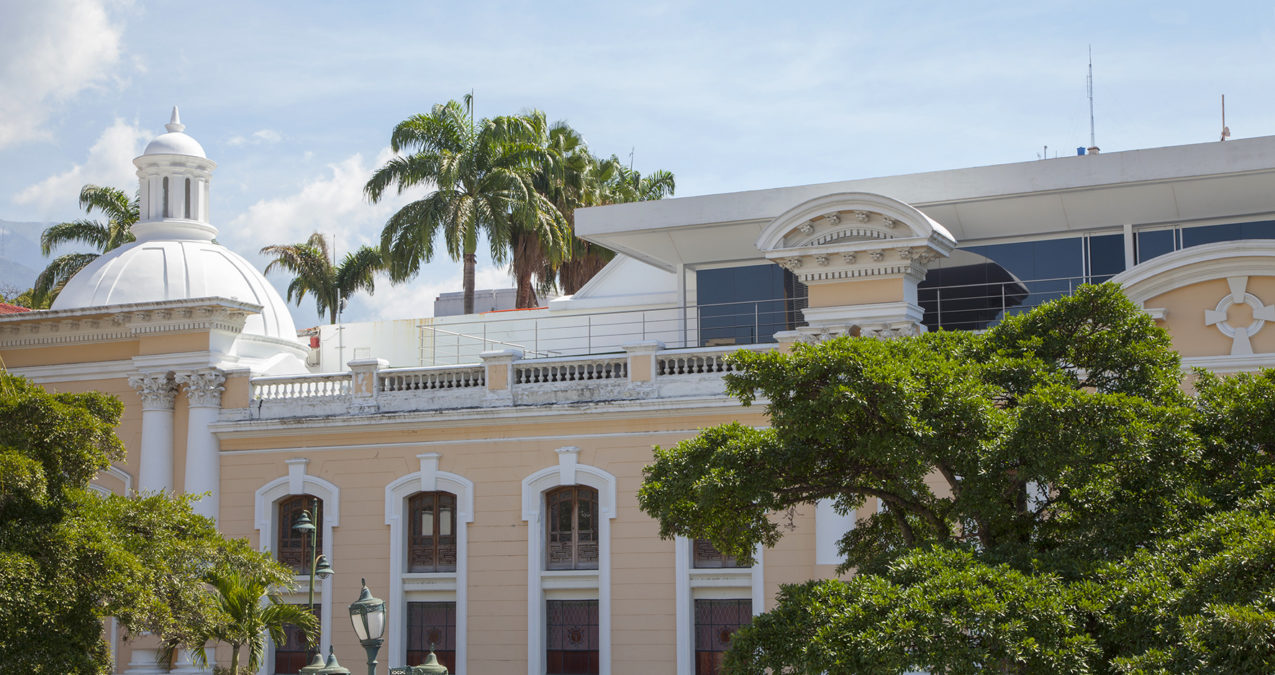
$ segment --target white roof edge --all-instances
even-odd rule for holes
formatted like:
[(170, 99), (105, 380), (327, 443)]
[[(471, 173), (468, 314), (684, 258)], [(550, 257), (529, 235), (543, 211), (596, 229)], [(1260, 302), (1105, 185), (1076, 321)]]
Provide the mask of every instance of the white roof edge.
[(576, 231), (583, 236), (664, 229), (692, 225), (773, 218), (801, 202), (833, 192), (875, 192), (917, 206), (1054, 191), (1272, 170), (1270, 157), (1275, 154), (1275, 136), (1164, 147), (909, 174), (612, 205), (576, 210)]
[(112, 314), (123, 312), (141, 312), (206, 307), (223, 307), (234, 310), (238, 310), (253, 314), (260, 313), (264, 307), (254, 303), (219, 297), (197, 298), (82, 307), (54, 310), (48, 309), (10, 314), (0, 315), (0, 322), (18, 322), (24, 320), (46, 320)]

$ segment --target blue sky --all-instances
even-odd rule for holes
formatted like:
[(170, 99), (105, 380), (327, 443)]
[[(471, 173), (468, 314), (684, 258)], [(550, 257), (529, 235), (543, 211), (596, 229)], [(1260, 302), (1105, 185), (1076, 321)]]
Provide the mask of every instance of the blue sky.
[[(1097, 142), (1104, 152), (1217, 140), (1220, 127), (1219, 96), (1227, 94), (1227, 122), (1237, 138), (1275, 134), (1275, 7), (1268, 2), (1202, 3), (1144, 2), (880, 2), (408, 3), (62, 0), (0, 0), (0, 220), (57, 221), (78, 217), (77, 189), (90, 182), (135, 189), (131, 161), (178, 103), (189, 132), (219, 165), (214, 177), (213, 216), (221, 241), (262, 266), (261, 245), (301, 241), (314, 230), (337, 235), (340, 251), (373, 241), (400, 200), (372, 206), (359, 193), (370, 172), (388, 157), (389, 130), (403, 118), (474, 90), (480, 117), (537, 108), (580, 129), (596, 154), (634, 154), (636, 168), (673, 170), (682, 196), (1028, 160), (1088, 144), (1089, 118), (1085, 87), (1087, 47), (1094, 48)], [(460, 289), (460, 266), (441, 257), (408, 285), (379, 284), (375, 297), (356, 299), (345, 316), (351, 320), (429, 315), (437, 292)], [(479, 284), (511, 286), (504, 272), (484, 262)], [(293, 311), (301, 326), (318, 322), (309, 301)]]

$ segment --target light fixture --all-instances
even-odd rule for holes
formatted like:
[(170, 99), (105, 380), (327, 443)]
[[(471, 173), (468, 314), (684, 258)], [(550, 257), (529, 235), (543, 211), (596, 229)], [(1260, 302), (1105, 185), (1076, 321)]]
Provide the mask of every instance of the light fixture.
[(351, 621), (357, 637), (367, 653), (368, 675), (374, 675), (377, 663), (376, 657), (382, 644), (385, 625), (385, 602), (372, 596), (363, 578), (361, 592), (359, 598), (349, 606)]

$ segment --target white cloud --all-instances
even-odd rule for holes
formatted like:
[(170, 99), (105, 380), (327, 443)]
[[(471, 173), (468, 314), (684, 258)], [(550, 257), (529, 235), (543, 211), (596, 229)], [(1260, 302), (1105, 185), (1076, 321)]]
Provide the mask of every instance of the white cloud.
[[(354, 297), (343, 316), (343, 321), (357, 321), (428, 317), (433, 315), (434, 300), (442, 293), (462, 290), (462, 268), (460, 263), (455, 263), (444, 258), (429, 264), (422, 272), (422, 276), (405, 284), (393, 286), (386, 277), (378, 277), (375, 295), (361, 293)], [(480, 260), (475, 273), (475, 289), (508, 288), (514, 284), (507, 268), (484, 263)]]
[(47, 138), (49, 134), (43, 127), (52, 107), (71, 98), (83, 90), (108, 80), (120, 60), (122, 26), (109, 17), (104, 0), (43, 0), (39, 2), (4, 3), (4, 20), (0, 22), (0, 148), (34, 138)]
[(234, 247), (246, 254), (266, 245), (302, 242), (316, 231), (331, 237), (335, 235), (338, 252), (343, 253), (364, 244), (378, 243), (380, 232), (387, 218), (405, 204), (422, 196), (424, 191), (410, 191), (402, 195), (390, 194), (378, 204), (369, 204), (363, 194), (363, 188), (374, 170), (394, 155), (387, 148), (369, 166), (358, 153), (328, 166), (326, 175), (310, 179), (296, 192), (259, 201), (231, 220), (222, 230), (223, 238), (238, 244)]
[(231, 146), (256, 145), (272, 144), (277, 143), (282, 140), (282, 136), (279, 132), (269, 129), (262, 129), (252, 133), (249, 137), (238, 135), (231, 137), (226, 143)]
[(131, 195), (137, 189), (137, 179), (131, 160), (139, 154), (143, 144), (151, 138), (151, 134), (135, 125), (118, 118), (101, 135), (91, 148), (84, 162), (23, 189), (13, 198), (16, 203), (38, 207), (46, 219), (57, 219), (75, 208), (81, 187), (88, 183), (119, 188)]

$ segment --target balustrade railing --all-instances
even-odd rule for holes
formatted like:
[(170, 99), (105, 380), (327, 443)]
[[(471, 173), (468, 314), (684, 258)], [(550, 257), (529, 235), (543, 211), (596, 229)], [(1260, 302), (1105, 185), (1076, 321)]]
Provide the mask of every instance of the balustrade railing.
[[(725, 359), (728, 355), (742, 349), (734, 346), (692, 350), (659, 352), (656, 356), (656, 376), (676, 376), (710, 374), (721, 374), (732, 372), (735, 368)], [(746, 348), (758, 351), (774, 348), (774, 345), (747, 346)]]
[(418, 368), (391, 369), (378, 372), (378, 390), (382, 392), (394, 392), (453, 389), (482, 387), (486, 385), (486, 371), (482, 365), (473, 366), (450, 366)]
[(270, 400), (344, 397), (349, 395), (352, 378), (350, 372), (330, 374), (264, 377), (253, 378), (251, 382), (251, 400)]
[(628, 377), (628, 363), (626, 355), (620, 357), (547, 359), (524, 363), (516, 363), (514, 367), (515, 384), (530, 384), (560, 382), (576, 382), (594, 380), (624, 379)]

